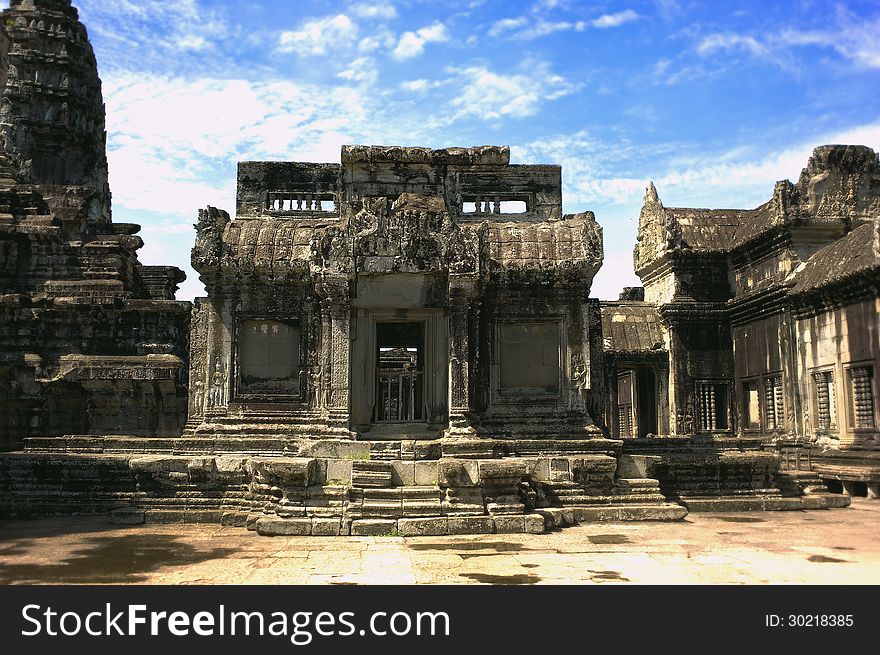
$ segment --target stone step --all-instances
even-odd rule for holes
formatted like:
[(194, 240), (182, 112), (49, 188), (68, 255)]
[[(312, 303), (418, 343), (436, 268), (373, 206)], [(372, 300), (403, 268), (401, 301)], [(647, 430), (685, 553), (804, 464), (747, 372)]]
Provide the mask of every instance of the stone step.
[(392, 486), (393, 470), (390, 463), (379, 461), (356, 461), (352, 463), (352, 486), (362, 488), (387, 488)]

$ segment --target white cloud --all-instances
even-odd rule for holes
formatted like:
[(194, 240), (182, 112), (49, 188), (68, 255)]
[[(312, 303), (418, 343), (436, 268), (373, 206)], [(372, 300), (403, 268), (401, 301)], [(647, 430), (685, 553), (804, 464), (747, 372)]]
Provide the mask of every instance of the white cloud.
[(508, 34), (510, 38), (521, 40), (532, 40), (563, 31), (583, 31), (589, 26), (596, 28), (604, 28), (615, 27), (638, 18), (638, 14), (631, 9), (613, 14), (607, 14), (588, 22), (583, 20), (573, 21), (552, 21), (542, 17), (544, 12), (555, 7), (557, 3), (533, 5), (531, 15), (501, 19), (492, 24), (488, 32), (491, 37), (498, 37)]
[(103, 51), (112, 53), (112, 57), (104, 57), (101, 61), (102, 70), (145, 66), (147, 61), (154, 66), (160, 63), (167, 64), (167, 56), (172, 55), (176, 64), (180, 64), (182, 55), (211, 52), (214, 57), (223, 56), (226, 52), (217, 45), (239, 37), (238, 28), (227, 20), (223, 8), (206, 8), (196, 0), (156, 0), (136, 2), (132, 0), (79, 0), (75, 3), (94, 40), (101, 42)]
[(331, 49), (350, 45), (356, 40), (358, 29), (356, 24), (344, 14), (305, 21), (297, 30), (280, 32), (278, 44), (278, 52), (292, 52), (303, 55), (326, 55)]
[(413, 58), (421, 55), (427, 43), (438, 42), (446, 42), (449, 38), (448, 31), (445, 25), (439, 22), (435, 22), (414, 32), (408, 31), (403, 34), (392, 54), (394, 58), (401, 61)]
[(372, 52), (381, 49), (385, 49), (390, 50), (394, 48), (397, 43), (397, 39), (396, 35), (387, 29), (383, 28), (364, 38), (358, 43), (358, 49), (363, 52)]
[(439, 80), (433, 81), (421, 78), (423, 79), (418, 79), (405, 81), (400, 84), (400, 87), (404, 90), (412, 92), (422, 92), (445, 85), (446, 82)]
[(516, 18), (507, 18), (496, 21), (491, 27), (488, 34), (493, 37), (497, 37), (506, 32), (522, 27), (527, 24), (528, 20), (524, 15)]
[(474, 65), (448, 71), (459, 81), (462, 92), (450, 102), (453, 111), (452, 120), (474, 117), (486, 120), (495, 120), (505, 117), (521, 118), (535, 115), (543, 102), (557, 99), (575, 91), (580, 87), (551, 72), (546, 65), (533, 63), (523, 67), (526, 72), (505, 75), (497, 73), (482, 65)]
[(352, 6), (351, 9), (352, 13), (361, 18), (374, 19), (378, 18), (391, 19), (397, 17), (397, 12), (394, 6), (388, 3), (379, 2), (377, 3), (359, 3)]
[(840, 56), (863, 68), (880, 69), (880, 17), (869, 19), (854, 16), (840, 7), (834, 20), (826, 28), (809, 30), (791, 29), (757, 35), (730, 33), (717, 33), (704, 36), (695, 47), (698, 54), (705, 56), (719, 51), (742, 50), (755, 57), (761, 58), (784, 68), (794, 68), (793, 54), (799, 49), (812, 47), (833, 50)]
[(752, 36), (727, 33), (721, 34), (711, 34), (703, 38), (697, 46), (696, 51), (703, 56), (719, 50), (743, 49), (754, 55), (763, 55), (768, 52), (768, 48)]
[(365, 85), (372, 85), (378, 80), (378, 71), (375, 60), (371, 57), (359, 57), (351, 62), (349, 67), (337, 74), (337, 78)]
[(636, 20), (640, 16), (634, 11), (629, 9), (616, 13), (603, 15), (591, 21), (591, 25), (596, 28), (608, 28), (617, 27), (625, 23)]
[(535, 39), (555, 33), (559, 32), (572, 30), (580, 32), (587, 28), (587, 24), (583, 21), (572, 22), (560, 21), (555, 22), (541, 21), (537, 21), (534, 25), (526, 29), (520, 31), (513, 35), (515, 39), (530, 40)]

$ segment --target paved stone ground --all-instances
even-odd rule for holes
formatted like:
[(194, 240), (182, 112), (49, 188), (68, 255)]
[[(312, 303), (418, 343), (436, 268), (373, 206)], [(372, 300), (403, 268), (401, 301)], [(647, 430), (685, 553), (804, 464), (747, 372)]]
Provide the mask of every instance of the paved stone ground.
[(544, 535), (500, 535), (408, 538), (390, 537), (317, 538), (313, 537), (260, 537), (243, 529), (198, 525), (112, 526), (103, 518), (72, 518), (0, 523), (0, 583), (122, 583), (179, 584), (230, 583), (264, 584), (489, 583), (517, 584), (610, 583), (668, 584), (745, 583), (879, 584), (880, 574), (880, 502), (856, 498), (849, 509), (802, 512), (776, 512), (733, 514), (692, 514), (680, 523), (610, 523), (583, 525)]

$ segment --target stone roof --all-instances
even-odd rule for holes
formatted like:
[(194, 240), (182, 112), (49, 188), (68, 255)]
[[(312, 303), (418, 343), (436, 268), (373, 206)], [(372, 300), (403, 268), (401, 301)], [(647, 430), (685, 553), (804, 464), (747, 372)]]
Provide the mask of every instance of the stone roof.
[(565, 217), (564, 221), (548, 222), (520, 222), (488, 223), (489, 241), (489, 255), (491, 259), (507, 265), (554, 264), (564, 261), (577, 260), (593, 260), (596, 256), (596, 246), (593, 240), (597, 238), (601, 241), (601, 236), (592, 217), (579, 214)]
[(602, 327), (605, 351), (633, 353), (638, 352), (659, 351), (665, 349), (659, 314), (656, 306), (642, 302), (614, 302), (601, 302)]
[(261, 219), (240, 219), (230, 222), (223, 235), (223, 241), (229, 248), (229, 254), (237, 261), (248, 262), (258, 269), (285, 268), (294, 267), (298, 264), (307, 267), (311, 254), (311, 240), (316, 231), (314, 226), (284, 219), (261, 218)]
[(792, 292), (796, 294), (805, 293), (818, 289), (831, 286), (856, 276), (880, 272), (880, 220), (874, 223), (862, 224), (843, 237), (824, 247), (811, 256), (802, 269), (796, 273)]
[(787, 229), (808, 222), (831, 225), (836, 223), (842, 231), (851, 222), (868, 219), (880, 213), (880, 158), (871, 148), (854, 145), (829, 145), (815, 148), (796, 185), (788, 181), (778, 182), (769, 201), (754, 209), (718, 209), (670, 208), (663, 205), (653, 184), (648, 186), (640, 216), (638, 244), (636, 250), (636, 270), (642, 269), (672, 250), (688, 250), (710, 253), (729, 253), (774, 230)]
[(682, 208), (667, 208), (668, 215), (680, 225), (682, 245), (693, 249), (709, 251), (723, 251), (729, 249), (736, 237), (737, 229), (743, 220), (744, 211), (724, 209), (719, 210)]

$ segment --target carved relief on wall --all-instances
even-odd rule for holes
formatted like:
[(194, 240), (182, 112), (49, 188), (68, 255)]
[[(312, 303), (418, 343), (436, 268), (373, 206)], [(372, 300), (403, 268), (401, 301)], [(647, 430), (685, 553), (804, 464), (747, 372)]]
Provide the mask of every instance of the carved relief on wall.
[(215, 365), (214, 370), (211, 376), (211, 385), (209, 393), (209, 407), (225, 407), (227, 403), (227, 386), (228, 376), (222, 364), (218, 362)]

